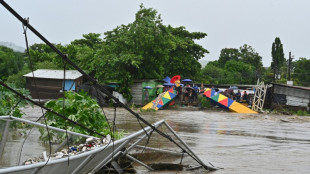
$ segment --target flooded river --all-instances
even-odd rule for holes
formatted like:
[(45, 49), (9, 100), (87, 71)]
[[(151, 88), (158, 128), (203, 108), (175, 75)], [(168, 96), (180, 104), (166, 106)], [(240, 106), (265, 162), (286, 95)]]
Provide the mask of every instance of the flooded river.
[[(309, 173), (310, 169), (310, 125), (309, 118), (305, 118), (290, 116), (263, 115), (265, 114), (251, 115), (239, 114), (228, 112), (223, 112), (201, 111), (195, 110), (191, 111), (181, 110), (161, 110), (155, 113), (142, 113), (143, 118), (151, 122), (154, 122), (162, 119), (166, 120), (169, 124), (196, 153), (205, 163), (210, 162), (215, 166), (224, 168), (213, 173), (221, 174), (242, 173), (305, 173)], [(134, 131), (140, 128), (131, 114), (126, 114), (121, 110), (117, 110), (118, 116), (118, 128), (125, 128)], [(107, 115), (113, 115), (112, 110), (108, 110)]]
[[(266, 115), (265, 114), (249, 115), (217, 111), (202, 111), (192, 108), (182, 109), (162, 110), (156, 112), (152, 112), (140, 113), (143, 118), (152, 123), (161, 120), (165, 120), (205, 163), (210, 163), (214, 166), (224, 168), (213, 173), (217, 174), (264, 173), (281, 174), (290, 173), (308, 174), (310, 170), (310, 119), (306, 117)], [(119, 107), (116, 111), (116, 125), (118, 130), (127, 130), (128, 134), (141, 129), (140, 125), (132, 114)], [(28, 118), (34, 119), (43, 114), (39, 109), (33, 110), (28, 108), (24, 110)], [(105, 108), (104, 110), (110, 122), (114, 118), (114, 112), (113, 108)], [(167, 140), (162, 140), (156, 144), (162, 148), (171, 147), (171, 144), (164, 142)], [(137, 173), (169, 173), (168, 171), (160, 172), (149, 172), (142, 167)], [(178, 173), (208, 173), (204, 170), (180, 172)], [(181, 158), (177, 156), (175, 159), (171, 159), (170, 163), (179, 163)], [(187, 157), (181, 163), (192, 163), (191, 158)], [(170, 173), (176, 173), (175, 171)]]

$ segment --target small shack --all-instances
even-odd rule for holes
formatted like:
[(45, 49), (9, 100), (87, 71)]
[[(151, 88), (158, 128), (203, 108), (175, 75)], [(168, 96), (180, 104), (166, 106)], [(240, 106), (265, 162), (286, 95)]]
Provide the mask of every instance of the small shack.
[(152, 89), (148, 89), (149, 93), (149, 102), (157, 97), (156, 93), (157, 89), (156, 86), (158, 85), (162, 85), (164, 81), (160, 80), (137, 80), (130, 86), (132, 97), (131, 104), (135, 104), (141, 106), (145, 105), (143, 92), (145, 91), (144, 87), (148, 86), (152, 87)]
[(310, 88), (306, 87), (294, 86), (285, 85), (281, 84), (273, 84), (273, 95), (272, 102), (274, 106), (283, 106), (298, 110), (308, 110), (309, 112), (310, 104)]
[[(63, 86), (65, 91), (69, 90), (76, 91), (77, 91), (82, 83), (83, 79), (83, 77), (81, 73), (75, 70), (66, 70), (65, 72), (62, 70), (39, 69), (33, 72), (24, 75), (25, 78), (26, 76), (26, 88), (30, 90), (30, 94), (33, 99), (57, 99), (63, 96)], [(64, 75), (65, 73), (65, 77), (64, 79)]]

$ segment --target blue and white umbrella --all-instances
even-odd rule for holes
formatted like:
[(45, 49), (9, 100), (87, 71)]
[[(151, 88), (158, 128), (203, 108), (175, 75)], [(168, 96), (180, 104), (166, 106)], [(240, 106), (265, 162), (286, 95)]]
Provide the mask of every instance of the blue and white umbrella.
[(163, 86), (175, 86), (175, 84), (171, 83), (164, 83)]
[(152, 89), (152, 87), (150, 86), (145, 86), (144, 89)]
[(233, 89), (234, 90), (239, 88), (236, 86), (230, 86), (229, 90), (230, 89)]
[(192, 80), (190, 79), (186, 79), (182, 80), (182, 82), (192, 82)]
[(162, 80), (165, 81), (166, 83), (170, 83), (171, 78), (167, 76)]

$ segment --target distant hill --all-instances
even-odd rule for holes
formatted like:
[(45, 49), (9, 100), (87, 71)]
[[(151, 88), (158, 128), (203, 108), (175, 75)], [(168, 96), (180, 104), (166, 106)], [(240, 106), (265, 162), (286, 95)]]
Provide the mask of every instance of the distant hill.
[(24, 52), (25, 50), (26, 49), (22, 47), (14, 44), (15, 43), (8, 42), (0, 41), (0, 45), (10, 48), (17, 52)]

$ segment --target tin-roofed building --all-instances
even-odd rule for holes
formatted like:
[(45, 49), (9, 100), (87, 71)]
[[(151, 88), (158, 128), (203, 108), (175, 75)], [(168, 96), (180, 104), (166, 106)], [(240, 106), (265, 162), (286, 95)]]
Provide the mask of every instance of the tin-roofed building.
[(309, 112), (310, 106), (310, 88), (308, 87), (293, 86), (280, 84), (273, 84), (273, 105), (285, 106), (293, 109), (300, 110), (308, 110)]
[(62, 70), (39, 69), (23, 76), (26, 77), (26, 88), (30, 90), (30, 95), (35, 99), (56, 99), (63, 96), (62, 89), (63, 91), (63, 86), (64, 84), (64, 89), (65, 91), (70, 90), (76, 91), (82, 83), (83, 77), (81, 73), (75, 70), (66, 70), (65, 72)]

